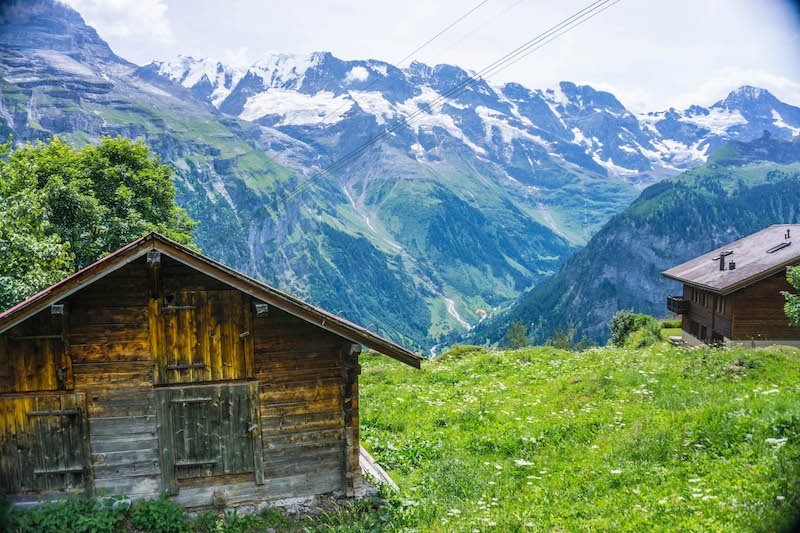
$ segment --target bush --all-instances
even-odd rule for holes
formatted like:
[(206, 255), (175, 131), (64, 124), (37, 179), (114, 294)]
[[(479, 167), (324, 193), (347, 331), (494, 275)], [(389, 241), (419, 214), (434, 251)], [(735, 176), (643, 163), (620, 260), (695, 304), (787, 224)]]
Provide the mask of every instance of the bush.
[(469, 345), (455, 344), (442, 353), (440, 357), (441, 360), (452, 360), (459, 359), (469, 354), (486, 353), (486, 347), (475, 345)]
[(154, 500), (142, 500), (137, 502), (132, 509), (130, 513), (130, 521), (137, 528), (144, 531), (157, 531), (167, 533), (180, 533), (188, 530), (186, 519), (186, 510), (182, 507), (170, 501), (165, 494)]
[(651, 316), (634, 312), (630, 310), (618, 310), (612, 317), (610, 323), (611, 336), (610, 341), (614, 346), (624, 346), (631, 334), (647, 325), (654, 324), (659, 328), (658, 322)]
[(10, 531), (30, 531), (59, 533), (63, 531), (100, 533), (117, 531), (119, 525), (124, 519), (124, 512), (122, 507), (117, 508), (112, 504), (123, 497), (98, 501), (82, 497), (73, 497), (43, 503), (33, 508), (17, 510), (11, 513), (11, 524)]
[(654, 344), (662, 340), (661, 333), (661, 325), (650, 316), (651, 320), (646, 322), (640, 327), (631, 333), (624, 343), (625, 346), (631, 348), (643, 348)]
[(661, 329), (678, 329), (682, 327), (682, 323), (681, 319), (673, 319), (671, 320), (663, 320), (659, 323), (661, 324)]

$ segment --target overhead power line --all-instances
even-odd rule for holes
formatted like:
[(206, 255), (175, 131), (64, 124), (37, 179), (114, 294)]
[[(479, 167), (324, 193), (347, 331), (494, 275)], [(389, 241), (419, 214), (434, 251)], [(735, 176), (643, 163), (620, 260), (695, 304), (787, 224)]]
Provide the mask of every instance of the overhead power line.
[(488, 2), (488, 0), (484, 0), (478, 4), (438, 33), (427, 41), (418, 47), (394, 65), (399, 66), (407, 60), (414, 56), (418, 52), (434, 41), (470, 15)]
[[(478, 25), (474, 27), (469, 31), (443, 49), (438, 51), (436, 55), (438, 58), (442, 58), (444, 54), (457, 46), (476, 33), (483, 29), (496, 20), (526, 0), (516, 0), (490, 18)], [(434, 61), (426, 61), (429, 63), (434, 63), (437, 61), (433, 60)]]
[(297, 185), (293, 190), (272, 202), (266, 209), (270, 210), (279, 204), (295, 196), (307, 186), (320, 177), (339, 169), (359, 156), (368, 148), (381, 142), (400, 128), (411, 124), (427, 113), (425, 109), (432, 109), (437, 104), (464, 91), (468, 86), (498, 73), (527, 56), (609, 8), (622, 0), (596, 0), (582, 9), (536, 36), (492, 63), (426, 104), (423, 109), (419, 109), (393, 124), (380, 133), (349, 152), (330, 165), (317, 171)]
[[(436, 34), (407, 55), (399, 61), (393, 64), (398, 67), (437, 39), (446, 33), (460, 22), (487, 3), (490, 0), (483, 0)], [(316, 125), (322, 125), (332, 116), (333, 116), (349, 102), (344, 102), (326, 114)], [(371, 82), (360, 90), (367, 91), (382, 79), (376, 76)]]

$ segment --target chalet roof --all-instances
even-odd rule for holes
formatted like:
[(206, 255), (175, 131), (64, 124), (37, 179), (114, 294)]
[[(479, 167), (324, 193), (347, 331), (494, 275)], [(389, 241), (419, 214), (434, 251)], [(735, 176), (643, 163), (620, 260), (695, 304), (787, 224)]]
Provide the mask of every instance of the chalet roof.
[(145, 255), (151, 250), (157, 250), (165, 255), (269, 304), (281, 309), (310, 323), (414, 367), (419, 368), (422, 358), (409, 350), (343, 318), (336, 316), (223, 265), (199, 253), (177, 243), (157, 233), (153, 233), (138, 239), (0, 314), (0, 334), (47, 307), (127, 264)]
[[(663, 276), (713, 292), (725, 295), (734, 292), (783, 270), (788, 266), (800, 262), (800, 224), (777, 224), (709, 252), (682, 264), (662, 272)], [(726, 254), (725, 260), (726, 270), (720, 270), (719, 265), (720, 252)], [(735, 262), (735, 269), (729, 269), (730, 262)]]

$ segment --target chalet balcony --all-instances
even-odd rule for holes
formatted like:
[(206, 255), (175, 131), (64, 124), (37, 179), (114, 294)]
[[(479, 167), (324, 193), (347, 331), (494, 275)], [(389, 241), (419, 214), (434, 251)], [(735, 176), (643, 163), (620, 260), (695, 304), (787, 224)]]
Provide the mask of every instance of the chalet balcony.
[(686, 314), (689, 310), (689, 301), (684, 299), (682, 296), (667, 296), (667, 309), (671, 312), (677, 314)]

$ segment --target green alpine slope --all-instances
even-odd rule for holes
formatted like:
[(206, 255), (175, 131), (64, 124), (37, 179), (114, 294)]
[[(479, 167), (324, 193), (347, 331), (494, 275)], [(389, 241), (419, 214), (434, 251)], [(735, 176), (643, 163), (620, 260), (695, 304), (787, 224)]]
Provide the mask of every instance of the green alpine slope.
[[(195, 241), (211, 257), (416, 349), (432, 345), (440, 335), (462, 330), (480, 319), (475, 310), (505, 304), (557, 267), (576, 248), (542, 222), (539, 215), (482, 174), (485, 170), (455, 148), (429, 168), (386, 146), (371, 151), (335, 176), (322, 175), (289, 199), (279, 202), (319, 167), (318, 145), (296, 140), (272, 128), (226, 116), (182, 86), (118, 57), (73, 9), (52, 0), (15, 1), (3, 4), (0, 19), (0, 134), (12, 135), (16, 143), (48, 139), (56, 134), (76, 145), (94, 142), (102, 135), (141, 138), (176, 171), (177, 202), (198, 222)], [(345, 148), (358, 146), (371, 129), (341, 137)], [(394, 172), (373, 172), (374, 165)], [(380, 216), (370, 206), (380, 205)]]
[(615, 216), (577, 253), (567, 260), (557, 273), (538, 284), (509, 309), (498, 314), (479, 326), (470, 336), (474, 342), (501, 340), (513, 320), (527, 324), (533, 341), (541, 342), (549, 338), (557, 328), (576, 327), (578, 337), (585, 335), (602, 342), (608, 338), (608, 319), (618, 309), (629, 309), (657, 316), (666, 316), (665, 297), (680, 290), (678, 286), (662, 277), (659, 272), (705, 252), (776, 223), (797, 223), (800, 219), (800, 142), (783, 141), (767, 135), (751, 143), (733, 142), (721, 148), (703, 166), (647, 188), (627, 209)]

